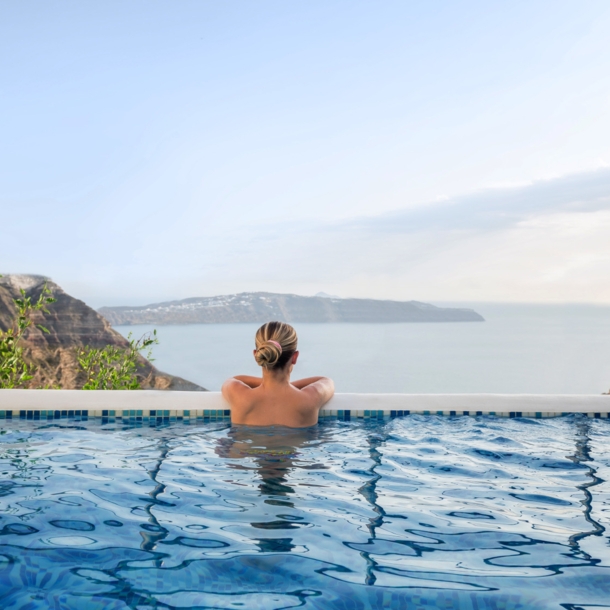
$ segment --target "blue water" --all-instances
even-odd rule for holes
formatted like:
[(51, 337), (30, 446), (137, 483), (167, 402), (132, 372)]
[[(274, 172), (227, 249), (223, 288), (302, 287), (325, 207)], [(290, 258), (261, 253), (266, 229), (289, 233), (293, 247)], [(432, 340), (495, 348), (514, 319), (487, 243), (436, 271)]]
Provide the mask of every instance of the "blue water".
[(0, 605), (3, 610), (56, 609), (312, 608), (327, 609), (407, 608), (412, 609), (610, 609), (610, 475), (610, 422), (574, 416), (547, 420), (411, 416), (383, 423), (329, 422), (307, 430), (233, 428), (223, 423), (146, 428), (64, 420), (58, 424), (19, 421), (0, 424)]

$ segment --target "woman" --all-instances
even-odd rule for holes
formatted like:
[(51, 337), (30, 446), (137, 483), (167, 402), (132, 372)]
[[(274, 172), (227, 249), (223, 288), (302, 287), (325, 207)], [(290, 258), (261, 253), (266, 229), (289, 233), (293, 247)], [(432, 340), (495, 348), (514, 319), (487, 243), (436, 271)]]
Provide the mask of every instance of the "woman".
[(255, 360), (262, 368), (262, 378), (247, 376), (236, 376), (226, 381), (222, 387), (223, 396), (231, 405), (231, 419), (234, 424), (261, 426), (278, 425), (292, 427), (307, 427), (317, 424), (319, 410), (334, 395), (334, 384), (331, 379), (324, 377), (313, 377), (290, 382), (290, 375), (299, 355), (297, 348), (297, 334), (292, 326), (281, 322), (268, 322), (258, 329), (256, 336)]

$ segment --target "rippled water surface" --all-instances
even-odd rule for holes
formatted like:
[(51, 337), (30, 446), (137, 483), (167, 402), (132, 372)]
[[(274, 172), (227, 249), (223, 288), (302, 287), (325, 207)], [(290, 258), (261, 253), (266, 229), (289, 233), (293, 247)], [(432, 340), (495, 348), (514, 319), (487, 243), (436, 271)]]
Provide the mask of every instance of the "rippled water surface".
[(547, 420), (509, 420), (490, 418), (409, 417), (384, 423), (332, 422), (307, 430), (232, 428), (223, 424), (135, 428), (89, 422), (62, 422), (61, 426), (11, 421), (0, 426), (0, 600), (2, 609), (237, 608), (334, 608), (485, 609), (610, 609), (610, 548), (607, 528), (610, 518), (610, 422), (576, 417)]

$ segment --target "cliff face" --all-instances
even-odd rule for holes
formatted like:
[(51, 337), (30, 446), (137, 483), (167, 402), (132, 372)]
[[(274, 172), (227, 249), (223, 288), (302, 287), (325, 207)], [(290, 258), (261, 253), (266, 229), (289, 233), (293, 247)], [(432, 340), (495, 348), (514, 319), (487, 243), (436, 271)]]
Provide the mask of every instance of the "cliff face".
[(321, 297), (305, 297), (296, 295), (267, 293), (260, 292), (213, 297), (192, 298), (138, 307), (103, 307), (98, 311), (114, 325), (131, 324), (241, 323), (246, 322), (263, 323), (272, 319), (291, 323), (306, 322), (363, 322), (374, 323), (397, 322), (433, 322), (484, 321), (483, 317), (471, 309), (442, 308), (414, 301), (407, 302), (366, 299), (345, 299)]
[[(50, 331), (48, 335), (32, 325), (22, 343), (26, 360), (37, 367), (35, 377), (30, 383), (30, 387), (58, 386), (64, 389), (79, 389), (86, 382), (77, 364), (76, 349), (81, 346), (102, 347), (109, 345), (124, 347), (128, 345), (127, 340), (111, 327), (108, 321), (83, 302), (68, 295), (55, 283), (42, 276), (30, 275), (9, 275), (0, 278), (0, 329), (5, 330), (11, 326), (16, 316), (16, 311), (13, 299), (20, 296), (19, 289), (23, 288), (34, 300), (39, 296), (45, 281), (57, 300), (48, 306), (49, 314), (34, 313), (33, 319), (35, 324), (42, 324)], [(200, 386), (180, 378), (158, 371), (152, 364), (142, 357), (138, 367), (138, 375), (143, 387), (154, 389), (189, 390), (204, 390)]]

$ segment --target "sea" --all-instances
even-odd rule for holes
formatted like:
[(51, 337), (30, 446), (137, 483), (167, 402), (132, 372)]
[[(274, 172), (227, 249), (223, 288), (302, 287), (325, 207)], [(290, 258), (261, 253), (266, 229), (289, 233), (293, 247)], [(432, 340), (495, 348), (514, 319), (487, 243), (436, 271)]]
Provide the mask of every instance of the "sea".
[[(610, 306), (581, 305), (499, 304), (460, 304), (473, 308), (485, 318), (485, 322), (415, 323), (299, 323), (294, 325), (298, 333), (300, 355), (292, 378), (322, 375), (334, 378), (337, 392), (404, 393), (472, 393), (599, 394), (610, 391)], [(258, 375), (260, 371), (253, 358), (254, 338), (258, 323), (155, 326), (117, 326), (117, 330), (127, 337), (130, 332), (135, 338), (156, 328), (159, 341), (153, 352), (154, 363), (160, 370), (182, 377), (212, 391), (219, 390), (224, 380), (236, 374)]]

